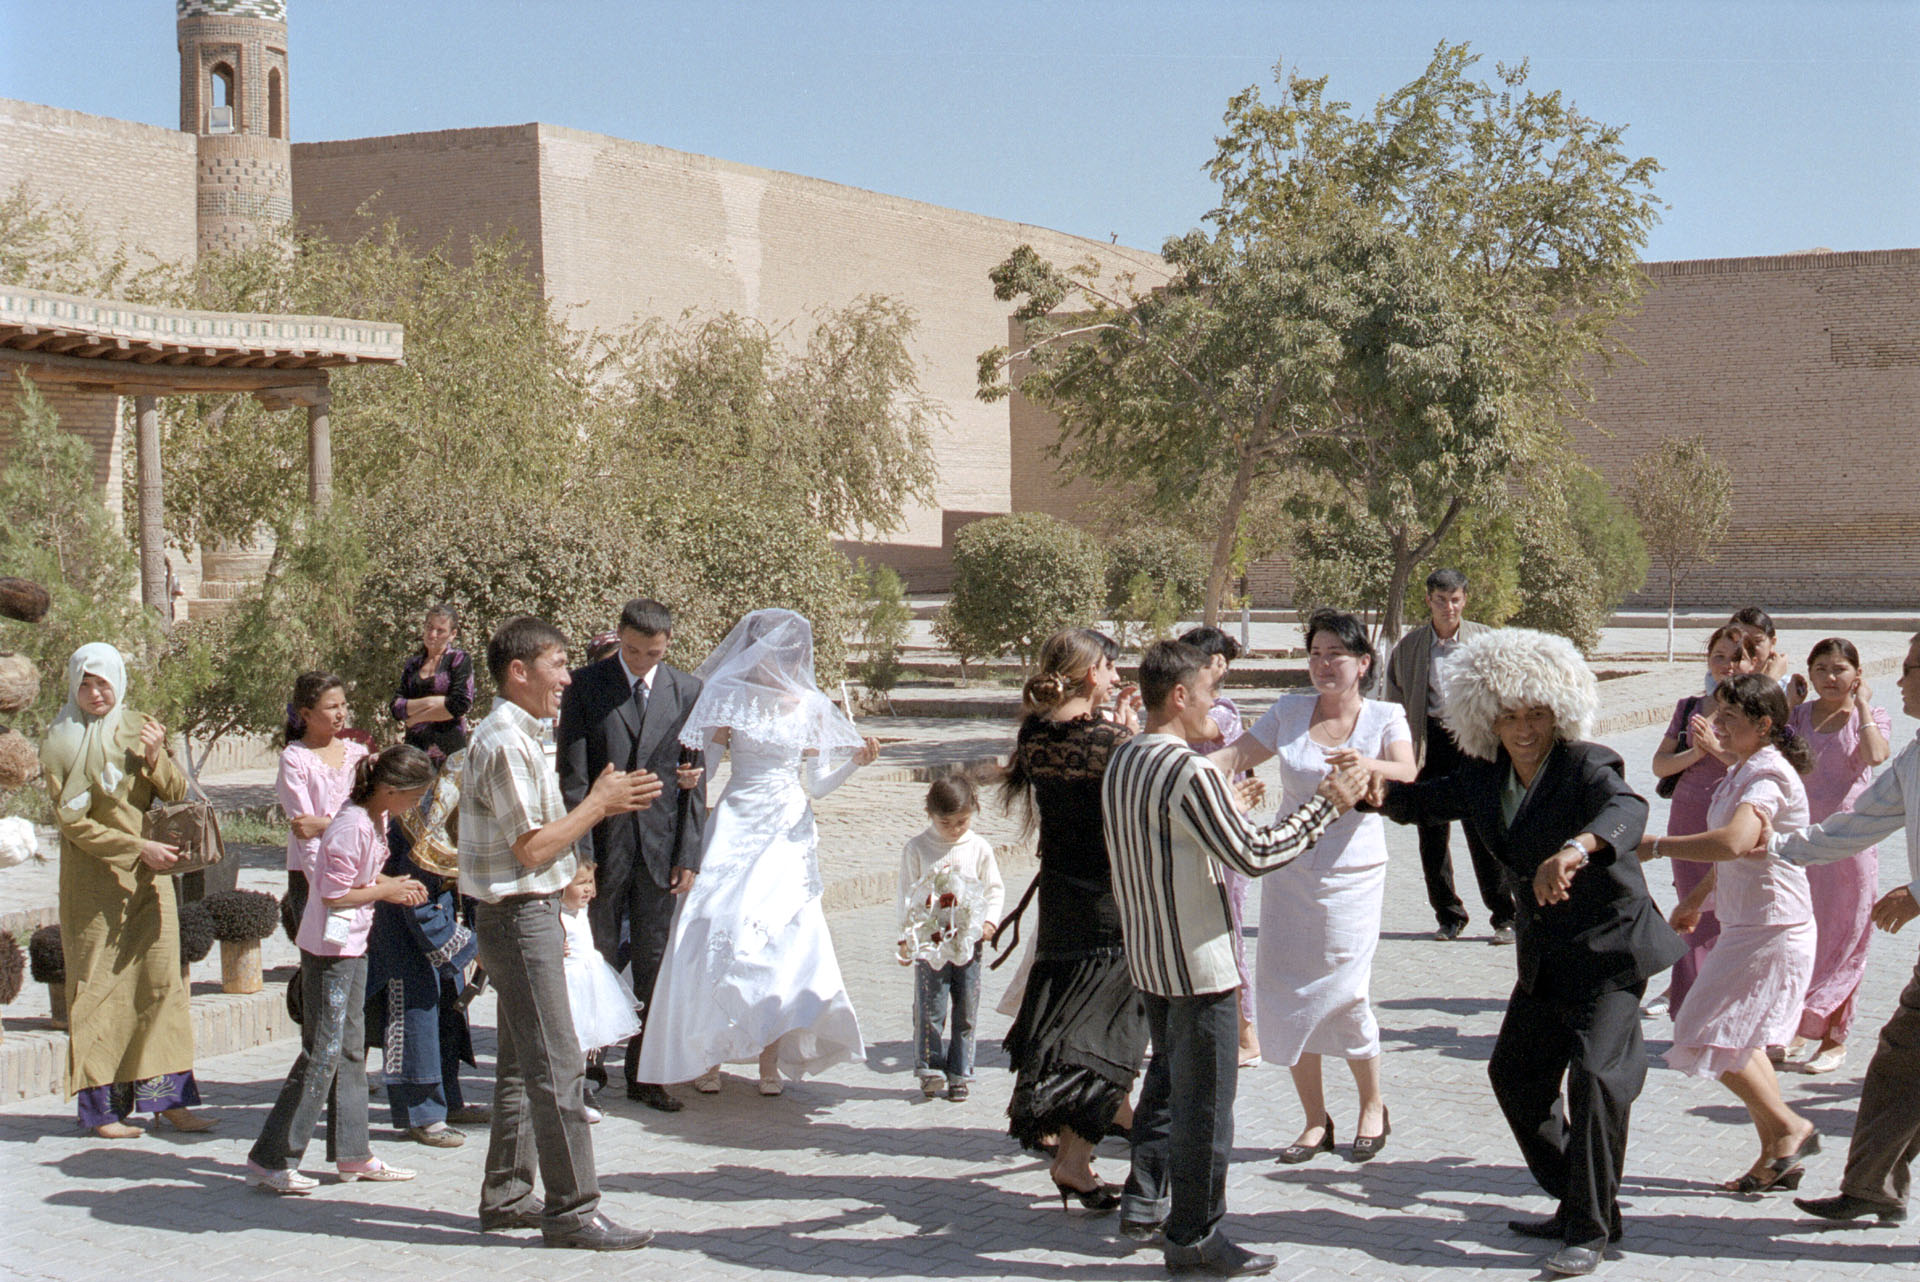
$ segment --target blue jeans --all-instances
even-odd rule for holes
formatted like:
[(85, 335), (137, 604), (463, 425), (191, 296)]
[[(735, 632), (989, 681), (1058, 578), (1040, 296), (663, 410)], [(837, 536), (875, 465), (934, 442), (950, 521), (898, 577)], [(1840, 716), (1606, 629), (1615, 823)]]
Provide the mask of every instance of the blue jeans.
[[(974, 1030), (981, 982), (979, 953), (965, 966), (949, 964), (936, 968), (923, 961), (915, 961), (916, 1075), (922, 1078), (944, 1074), (949, 1083), (969, 1082), (973, 1076), (975, 1045)], [(951, 1010), (951, 1037), (943, 1042), (943, 1033), (948, 1021)]]
[(327, 1156), (336, 1163), (369, 1160), (368, 1097), (365, 1070), (364, 997), (367, 968), (366, 957), (322, 956), (301, 951), (301, 976), (303, 995), (302, 1048), (249, 1154), (250, 1162), (269, 1171), (297, 1168), (323, 1112), (327, 1119)]
[(1166, 1242), (1174, 1246), (1197, 1246), (1216, 1231), (1225, 1209), (1225, 1187), (1233, 1137), (1233, 1114), (1238, 1072), (1238, 992), (1231, 991), (1177, 999), (1144, 994), (1152, 1049), (1132, 1127), (1131, 1165), (1121, 1210), (1122, 1220), (1149, 1223), (1166, 1220)]

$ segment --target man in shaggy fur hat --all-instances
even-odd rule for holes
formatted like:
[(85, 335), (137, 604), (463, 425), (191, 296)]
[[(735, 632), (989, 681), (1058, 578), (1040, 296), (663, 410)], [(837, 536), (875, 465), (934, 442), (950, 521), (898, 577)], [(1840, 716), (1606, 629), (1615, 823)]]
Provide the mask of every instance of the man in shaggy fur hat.
[(1543, 1264), (1562, 1276), (1592, 1273), (1622, 1231), (1617, 1200), (1632, 1103), (1647, 1074), (1638, 1008), (1649, 979), (1681, 958), (1686, 949), (1649, 898), (1636, 852), (1649, 807), (1626, 783), (1622, 759), (1605, 746), (1585, 741), (1597, 708), (1596, 680), (1577, 650), (1563, 638), (1518, 628), (1477, 635), (1457, 648), (1442, 678), (1442, 718), (1468, 759), (1448, 775), (1405, 784), (1377, 781), (1373, 791), (1380, 810), (1400, 824), (1462, 821), (1498, 859), (1516, 906), (1518, 979), (1488, 1067), (1493, 1090), (1536, 1180), (1560, 1205), (1548, 1219), (1510, 1221), (1513, 1232), (1563, 1243)]

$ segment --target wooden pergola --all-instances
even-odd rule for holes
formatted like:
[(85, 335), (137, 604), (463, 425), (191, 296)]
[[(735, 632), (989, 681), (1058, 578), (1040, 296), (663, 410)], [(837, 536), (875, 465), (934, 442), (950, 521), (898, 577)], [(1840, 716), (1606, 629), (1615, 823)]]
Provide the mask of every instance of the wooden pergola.
[(332, 475), (329, 371), (338, 367), (399, 364), (403, 358), (403, 326), (372, 321), (297, 315), (224, 313), (166, 308), (0, 285), (0, 377), (22, 370), (37, 384), (135, 398), (142, 600), (167, 617), (158, 397), (187, 394), (248, 394), (274, 412), (304, 406), (308, 419), (309, 500), (315, 510), (324, 510), (331, 501)]

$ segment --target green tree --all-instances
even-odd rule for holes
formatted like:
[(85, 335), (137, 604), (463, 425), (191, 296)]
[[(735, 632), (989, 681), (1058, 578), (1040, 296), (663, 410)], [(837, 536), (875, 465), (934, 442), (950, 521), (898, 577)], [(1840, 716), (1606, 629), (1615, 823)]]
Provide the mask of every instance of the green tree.
[(870, 691), (886, 698), (904, 673), (900, 655), (909, 638), (913, 614), (897, 571), (883, 565), (869, 565), (863, 560), (856, 563), (855, 577), (862, 590), (856, 620), (860, 655), (854, 674)]
[(39, 739), (66, 698), (66, 663), (72, 652), (83, 644), (103, 641), (117, 646), (127, 658), (136, 685), (130, 699), (146, 695), (148, 648), (159, 639), (159, 623), (138, 603), (138, 559), (101, 499), (94, 474), (93, 451), (86, 441), (59, 428), (57, 415), (29, 379), (17, 377), (7, 429), (12, 439), (0, 470), (0, 574), (28, 579), (47, 587), (51, 601), (46, 617), (36, 626), (9, 628), (6, 645), (28, 656), (42, 676), (39, 700), (13, 723), (29, 739)]
[(1650, 557), (1666, 571), (1668, 591), (1667, 659), (1673, 662), (1675, 609), (1679, 589), (1694, 569), (1715, 560), (1732, 516), (1732, 475), (1730, 469), (1709, 449), (1703, 437), (1668, 438), (1633, 464), (1627, 499), (1639, 523)]
[(1091, 267), (1058, 270), (1023, 246), (992, 273), (997, 297), (1025, 300), (1015, 314), (1029, 328), (1023, 349), (982, 354), (982, 395), (1018, 390), (1059, 415), (1063, 465), (1099, 479), (1142, 476), (1160, 503), (1224, 479), (1216, 520), (1207, 617), (1214, 618), (1246, 507), (1257, 491), (1302, 462), (1342, 492), (1323, 506), (1362, 514), (1382, 532), (1391, 560), (1382, 629), (1397, 636), (1409, 577), (1471, 504), (1496, 501), (1508, 475), (1565, 443), (1561, 422), (1588, 396), (1587, 370), (1616, 352), (1611, 325), (1637, 305), (1643, 284), (1636, 260), (1657, 208), (1649, 192), (1657, 164), (1624, 153), (1621, 130), (1579, 114), (1557, 94), (1526, 90), (1526, 67), (1500, 68), (1495, 85), (1473, 80), (1467, 46), (1441, 44), (1422, 75), (1363, 115), (1325, 97), (1325, 81), (1290, 75), (1277, 103), (1250, 89), (1231, 100), (1210, 172), (1222, 189), (1210, 228), (1170, 240), (1164, 251), (1174, 278), (1156, 289), (1101, 288)]

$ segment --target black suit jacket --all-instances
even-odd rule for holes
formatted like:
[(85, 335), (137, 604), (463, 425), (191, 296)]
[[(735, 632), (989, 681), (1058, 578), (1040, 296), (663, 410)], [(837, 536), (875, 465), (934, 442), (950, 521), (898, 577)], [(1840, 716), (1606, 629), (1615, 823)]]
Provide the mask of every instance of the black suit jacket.
[(706, 812), (705, 782), (683, 794), (676, 783), (680, 731), (700, 692), (700, 680), (664, 663), (657, 666), (644, 721), (633, 704), (626, 672), (617, 654), (574, 671), (562, 699), (557, 736), (557, 764), (563, 796), (570, 809), (579, 805), (607, 764), (618, 770), (645, 768), (660, 777), (664, 790), (648, 809), (610, 817), (593, 828), (589, 837), (594, 860), (601, 870), (601, 894), (610, 898), (644, 872), (656, 888), (667, 888), (672, 868), (700, 868)]
[[(1470, 760), (1445, 777), (1408, 784), (1389, 783), (1382, 811), (1398, 823), (1460, 821), (1470, 826), (1499, 861), (1515, 901), (1520, 990), (1548, 1000), (1581, 1001), (1644, 981), (1676, 963), (1687, 950), (1650, 899), (1636, 852), (1648, 817), (1648, 804), (1626, 784), (1622, 759), (1610, 749), (1594, 743), (1561, 742), (1551, 751), (1509, 828), (1502, 815), (1501, 792), (1512, 768), (1504, 749), (1493, 762)], [(1573, 878), (1568, 901), (1542, 907), (1536, 902), (1531, 885), (1539, 865), (1567, 841), (1586, 831), (1606, 843)]]

